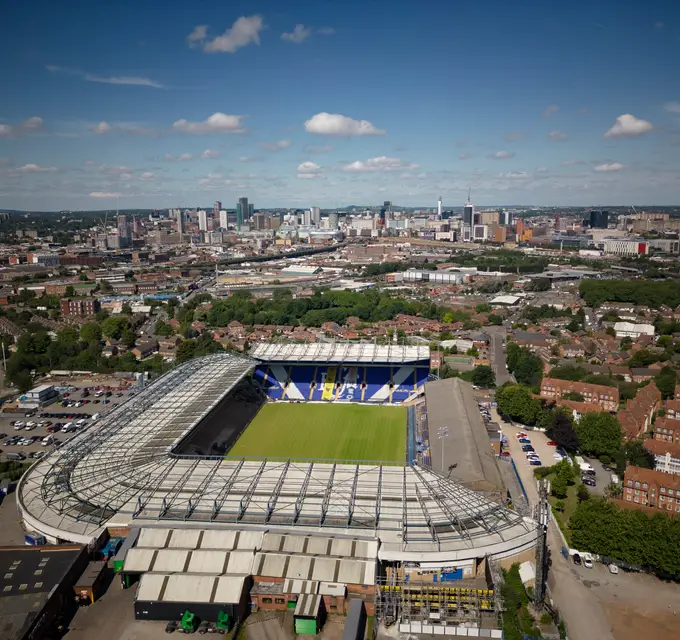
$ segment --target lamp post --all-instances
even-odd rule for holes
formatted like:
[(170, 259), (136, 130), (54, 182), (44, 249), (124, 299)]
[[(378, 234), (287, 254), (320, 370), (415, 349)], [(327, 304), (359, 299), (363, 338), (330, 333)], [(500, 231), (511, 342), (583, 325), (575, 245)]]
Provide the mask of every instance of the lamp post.
[(437, 436), (441, 443), (441, 471), (443, 474), (444, 466), (444, 446), (445, 438), (449, 435), (448, 426), (444, 426), (439, 428), (437, 432)]

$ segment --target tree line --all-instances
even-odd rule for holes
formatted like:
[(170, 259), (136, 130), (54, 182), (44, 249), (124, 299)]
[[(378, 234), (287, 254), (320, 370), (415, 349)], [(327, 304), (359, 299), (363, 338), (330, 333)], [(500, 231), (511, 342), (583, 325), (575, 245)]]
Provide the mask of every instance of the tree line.
[(614, 279), (610, 280), (582, 279), (579, 285), (579, 293), (587, 306), (597, 307), (606, 302), (615, 302), (630, 303), (640, 306), (646, 306), (652, 308), (659, 308), (665, 305), (675, 309), (680, 303), (680, 281), (672, 280), (653, 281), (649, 280), (634, 280)]

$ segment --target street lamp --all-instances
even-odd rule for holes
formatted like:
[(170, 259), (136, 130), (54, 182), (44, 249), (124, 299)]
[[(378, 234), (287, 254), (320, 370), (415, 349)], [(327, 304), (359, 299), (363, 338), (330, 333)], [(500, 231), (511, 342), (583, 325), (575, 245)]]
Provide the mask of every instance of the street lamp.
[(438, 429), (437, 433), (437, 437), (441, 442), (441, 471), (443, 474), (444, 468), (444, 439), (449, 435), (448, 426), (443, 426)]

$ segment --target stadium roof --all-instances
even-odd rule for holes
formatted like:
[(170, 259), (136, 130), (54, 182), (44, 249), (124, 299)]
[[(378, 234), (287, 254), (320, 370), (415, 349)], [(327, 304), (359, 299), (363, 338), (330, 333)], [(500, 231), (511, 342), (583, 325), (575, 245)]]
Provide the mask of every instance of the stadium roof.
[(264, 343), (254, 346), (250, 353), (252, 357), (264, 362), (314, 362), (327, 363), (386, 364), (409, 363), (430, 360), (429, 346), (378, 345), (366, 343), (319, 343), (310, 344), (288, 344)]
[[(265, 529), (279, 533), (292, 528), (299, 534), (358, 535), (380, 541), (379, 557), (388, 560), (451, 561), (518, 552), (533, 547), (536, 537), (535, 523), (504, 507), (498, 500), (473, 491), (427, 468), (363, 462), (351, 463), (185, 456), (171, 454), (173, 447), (254, 366), (251, 360), (228, 354), (215, 354), (180, 365), (35, 465), (23, 476), (17, 491), (18, 504), (26, 526), (52, 538), (88, 544), (107, 526), (123, 527), (153, 525), (187, 529), (236, 529), (240, 535), (255, 534), (250, 549), (258, 547), (258, 532)], [(156, 536), (142, 534), (138, 545), (186, 549), (197, 537), (193, 531), (170, 532), (162, 530)], [(236, 544), (225, 535), (218, 548)]]

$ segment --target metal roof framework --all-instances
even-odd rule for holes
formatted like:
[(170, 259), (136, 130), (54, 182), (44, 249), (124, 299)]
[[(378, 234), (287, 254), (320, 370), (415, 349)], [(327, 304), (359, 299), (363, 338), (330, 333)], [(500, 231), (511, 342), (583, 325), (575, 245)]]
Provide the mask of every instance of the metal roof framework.
[(237, 526), (241, 529), (283, 527), (305, 533), (311, 531), (367, 536), (383, 540), (382, 549), (409, 554), (451, 552), (475, 555), (475, 547), (507, 549), (529, 544), (535, 539), (534, 522), (506, 508), (496, 496), (485, 496), (427, 468), (367, 461), (251, 460), (217, 457), (177, 456), (171, 451), (226, 396), (253, 367), (254, 361), (229, 354), (216, 354), (182, 364), (31, 468), (23, 477), (17, 493), (19, 508), (27, 525), (49, 535), (76, 542), (90, 541), (109, 523), (121, 526), (140, 526), (152, 522), (166, 526)]
[(255, 345), (249, 355), (265, 363), (276, 362), (347, 364), (406, 364), (420, 362), (429, 362), (430, 352), (428, 346), (380, 345), (369, 343), (343, 342), (328, 343), (319, 342), (311, 344), (297, 344), (263, 343)]

